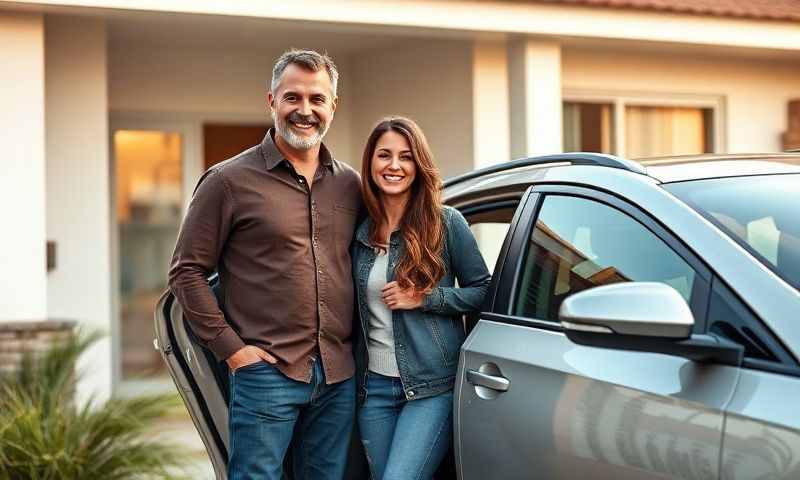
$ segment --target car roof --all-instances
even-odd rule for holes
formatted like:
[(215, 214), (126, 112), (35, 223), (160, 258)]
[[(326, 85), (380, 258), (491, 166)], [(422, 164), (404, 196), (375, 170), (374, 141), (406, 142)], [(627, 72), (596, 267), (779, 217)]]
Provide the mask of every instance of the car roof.
[(800, 173), (800, 153), (771, 153), (769, 154), (712, 154), (685, 156), (638, 159), (636, 161), (645, 167), (647, 175), (652, 177), (663, 183), (726, 177), (785, 173)]
[[(575, 152), (526, 158), (505, 162), (448, 179), (444, 184), (445, 199), (472, 195), (490, 191), (500, 191), (520, 193), (532, 183), (541, 182), (558, 182), (563, 175), (563, 181), (575, 181), (578, 176), (581, 183), (602, 185), (604, 181), (621, 176), (646, 178), (652, 182), (663, 183), (726, 177), (786, 173), (800, 173), (800, 153), (724, 154), (712, 154), (638, 159), (634, 161), (606, 154)], [(577, 176), (579, 170), (586, 173)]]

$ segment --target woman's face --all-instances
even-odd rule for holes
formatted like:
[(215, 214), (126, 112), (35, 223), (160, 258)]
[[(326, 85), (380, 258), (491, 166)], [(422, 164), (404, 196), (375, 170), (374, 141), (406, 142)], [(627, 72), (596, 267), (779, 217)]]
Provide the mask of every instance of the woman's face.
[(410, 194), (410, 190), (416, 175), (416, 164), (413, 158), (409, 143), (404, 136), (390, 129), (379, 137), (371, 161), (371, 175), (374, 182), (385, 196), (405, 196)]

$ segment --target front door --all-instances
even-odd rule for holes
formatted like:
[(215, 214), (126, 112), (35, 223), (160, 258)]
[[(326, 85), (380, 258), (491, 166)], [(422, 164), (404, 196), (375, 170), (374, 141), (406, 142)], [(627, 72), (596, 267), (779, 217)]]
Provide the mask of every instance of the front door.
[(624, 281), (663, 281), (683, 295), (694, 313), (697, 331), (703, 331), (711, 274), (667, 232), (638, 209), (610, 195), (573, 187), (550, 186), (535, 188), (523, 206), (501, 272), (496, 273), (497, 289), (491, 311), (483, 314), (463, 346), (456, 387), (456, 438), (458, 466), (462, 480), (493, 478), (514, 479), (542, 478), (553, 479), (595, 478), (636, 479), (649, 478), (718, 479), (724, 409), (736, 385), (737, 368), (698, 363), (676, 356), (578, 346), (567, 339), (558, 322), (558, 308), (570, 294), (595, 286)]

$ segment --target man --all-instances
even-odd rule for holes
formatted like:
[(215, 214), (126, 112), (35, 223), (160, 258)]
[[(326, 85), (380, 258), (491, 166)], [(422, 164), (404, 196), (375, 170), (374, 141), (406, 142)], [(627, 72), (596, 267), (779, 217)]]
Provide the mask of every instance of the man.
[[(290, 50), (277, 59), (267, 99), (274, 125), (260, 144), (210, 169), (200, 178), (177, 240), (168, 282), (194, 332), (220, 361), (226, 361), (231, 373), (229, 421), (230, 429), (229, 479), (281, 479), (283, 458), (293, 440), (295, 479), (342, 479), (353, 422), (355, 394), (351, 342), (353, 295), (349, 249), (360, 204), (359, 176), (352, 168), (334, 159), (322, 142), (336, 110), (338, 70), (330, 58), (313, 51)], [(219, 305), (205, 278), (216, 269), (219, 273), (221, 288)]]

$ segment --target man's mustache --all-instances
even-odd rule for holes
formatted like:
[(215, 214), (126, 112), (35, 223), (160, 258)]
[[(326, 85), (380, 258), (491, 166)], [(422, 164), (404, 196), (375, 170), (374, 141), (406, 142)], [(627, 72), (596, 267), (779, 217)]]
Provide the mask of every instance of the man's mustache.
[(293, 112), (287, 116), (287, 120), (293, 123), (301, 123), (317, 125), (321, 122), (315, 114), (305, 115), (300, 114), (297, 112)]

